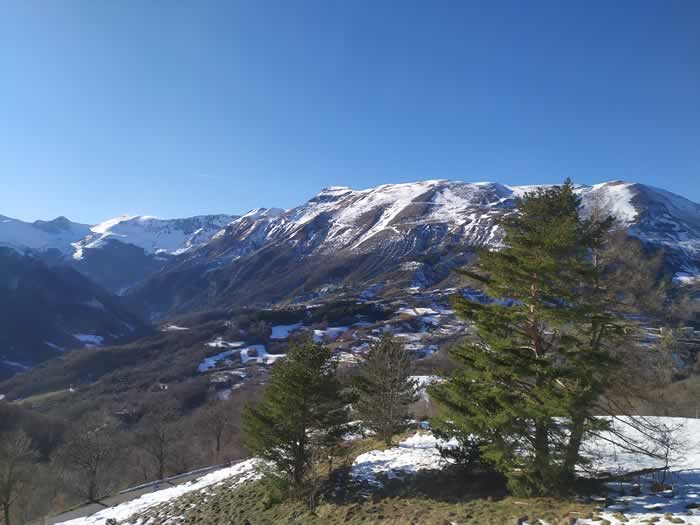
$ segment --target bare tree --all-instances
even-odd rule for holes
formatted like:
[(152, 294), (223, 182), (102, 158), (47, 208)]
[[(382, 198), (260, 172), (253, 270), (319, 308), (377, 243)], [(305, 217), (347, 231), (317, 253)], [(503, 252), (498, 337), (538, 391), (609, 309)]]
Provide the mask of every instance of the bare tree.
[(76, 474), (76, 489), (79, 495), (90, 501), (96, 501), (105, 494), (104, 475), (117, 456), (117, 450), (111, 434), (112, 430), (106, 424), (91, 423), (87, 422), (79, 425), (68, 433), (66, 441), (59, 454), (62, 463), (69, 473)]
[(0, 435), (0, 505), (3, 509), (5, 525), (11, 525), (11, 512), (12, 506), (19, 492), (29, 482), (28, 467), (36, 455), (36, 450), (30, 437), (22, 429)]
[(219, 461), (221, 454), (223, 445), (228, 435), (234, 428), (230, 413), (231, 409), (230, 404), (225, 401), (214, 402), (209, 403), (204, 409), (201, 416), (201, 430), (207, 437), (213, 441), (213, 446), (215, 454), (215, 461)]
[(171, 403), (166, 405), (147, 416), (144, 422), (144, 427), (137, 437), (140, 448), (154, 461), (156, 468), (156, 475), (157, 479), (164, 479), (168, 465), (173, 456), (175, 445), (179, 437), (179, 430), (175, 424), (177, 413), (175, 408)]

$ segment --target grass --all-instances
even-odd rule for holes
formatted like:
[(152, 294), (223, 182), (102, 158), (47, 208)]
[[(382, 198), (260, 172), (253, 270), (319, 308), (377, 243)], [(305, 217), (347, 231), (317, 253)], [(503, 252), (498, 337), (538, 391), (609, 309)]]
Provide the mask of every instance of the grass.
[(550, 524), (572, 524), (576, 517), (590, 516), (591, 506), (548, 498), (537, 498), (527, 499), (507, 497), (497, 498), (487, 497), (475, 497), (452, 501), (431, 498), (419, 493), (414, 494), (377, 496), (364, 501), (349, 501), (345, 502), (323, 501), (314, 511), (310, 511), (305, 502), (285, 500), (279, 501), (272, 497), (265, 482), (253, 482), (233, 491), (222, 487), (209, 491), (205, 499), (202, 494), (191, 494), (158, 511), (151, 510), (140, 519), (148, 519), (149, 525), (176, 524), (228, 524), (235, 525), (296, 524), (323, 525), (347, 524), (352, 525), (380, 523), (390, 525), (425, 524), (496, 525), (517, 524), (527, 519), (530, 524), (542, 519)]
[(64, 389), (30, 396), (26, 398), (14, 401), (11, 403), (20, 406), (25, 406), (38, 405), (43, 403), (47, 401), (54, 400), (61, 396), (69, 393), (70, 389)]

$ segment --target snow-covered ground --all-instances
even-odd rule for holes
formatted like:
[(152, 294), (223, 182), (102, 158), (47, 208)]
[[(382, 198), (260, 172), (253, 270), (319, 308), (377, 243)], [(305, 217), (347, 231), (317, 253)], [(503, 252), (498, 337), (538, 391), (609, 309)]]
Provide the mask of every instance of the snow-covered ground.
[(238, 352), (238, 350), (233, 349), (227, 350), (206, 358), (199, 364), (198, 368), (198, 372), (202, 373), (207, 372), (216, 368), (219, 363), (226, 360), (234, 354)]
[(198, 367), (198, 372), (203, 373), (216, 369), (220, 363), (225, 361), (234, 356), (239, 356), (243, 366), (250, 361), (254, 361), (260, 364), (272, 364), (277, 360), (286, 357), (286, 354), (269, 354), (263, 344), (247, 345), (241, 341), (230, 342), (219, 338), (214, 340), (206, 345), (215, 348), (226, 348), (227, 350), (206, 358), (201, 361)]
[(110, 519), (120, 522), (128, 519), (135, 514), (142, 512), (157, 505), (174, 500), (186, 494), (224, 482), (234, 486), (259, 478), (261, 474), (259, 466), (260, 462), (254, 458), (237, 464), (205, 475), (200, 478), (190, 482), (141, 496), (137, 499), (104, 510), (90, 516), (63, 522), (57, 525), (103, 525)]
[[(674, 450), (669, 454), (669, 472), (664, 479), (663, 474), (640, 476), (638, 487), (631, 483), (610, 482), (608, 498), (612, 498), (612, 503), (596, 514), (614, 525), (625, 523), (629, 525), (639, 525), (649, 523), (683, 523), (700, 525), (700, 419), (672, 418), (646, 418), (651, 425), (663, 424), (669, 431)], [(586, 454), (592, 459), (594, 468), (600, 472), (616, 473), (664, 466), (665, 461), (623, 451), (621, 447), (607, 440), (613, 437), (609, 434), (603, 434), (601, 439), (594, 440), (585, 447)], [(629, 418), (618, 418), (613, 423), (616, 430), (623, 432), (628, 443), (637, 444), (647, 449), (654, 448), (661, 454), (665, 447), (651, 445), (646, 431), (639, 431), (629, 426)], [(659, 492), (652, 492), (652, 483), (663, 481), (669, 489)], [(579, 520), (576, 525), (596, 524), (601, 521)], [(620, 520), (622, 514), (628, 521)], [(619, 496), (614, 495), (619, 490)]]
[(170, 324), (162, 329), (162, 331), (168, 332), (173, 331), (185, 331), (189, 330), (189, 328), (174, 324)]
[(225, 341), (222, 337), (218, 337), (210, 342), (206, 343), (206, 347), (207, 346), (214, 348), (239, 348), (245, 345), (245, 341)]
[(398, 447), (372, 451), (359, 455), (353, 463), (351, 470), (351, 477), (354, 481), (367, 483), (378, 487), (382, 487), (382, 482), (377, 478), (380, 474), (390, 479), (401, 478), (407, 475), (412, 475), (421, 470), (439, 470), (446, 464), (437, 447), (438, 441), (431, 433), (421, 432), (414, 435), (399, 443)]
[[(664, 424), (673, 429), (679, 451), (671, 456), (671, 471), (665, 481), (671, 489), (657, 493), (650, 492), (651, 477), (641, 479), (641, 493), (637, 496), (629, 483), (611, 483), (608, 505), (597, 513), (597, 517), (608, 520), (611, 525), (654, 523), (683, 523), (700, 525), (700, 419), (664, 418), (647, 418), (653, 424)], [(445, 467), (445, 462), (437, 449), (438, 441), (430, 432), (422, 431), (402, 441), (395, 447), (367, 452), (357, 457), (351, 466), (351, 480), (377, 489), (383, 487), (382, 479), (401, 479), (423, 470), (436, 470)], [(109, 518), (120, 522), (154, 507), (174, 500), (185, 494), (224, 482), (233, 487), (261, 476), (259, 460), (251, 459), (230, 467), (213, 472), (191, 482), (159, 491), (102, 511), (90, 517), (72, 520), (62, 525), (104, 525)], [(585, 453), (594, 461), (595, 468), (613, 473), (661, 465), (658, 461), (634, 454), (627, 454), (606, 440), (607, 436), (588, 442)], [(626, 439), (647, 447), (650, 443), (644, 433), (633, 431), (622, 417), (614, 424), (625, 431)], [(359, 422), (355, 422), (354, 429), (347, 437), (354, 440), (360, 437)], [(576, 525), (597, 525), (602, 520), (579, 519)], [(620, 521), (617, 513), (622, 513), (628, 521)], [(618, 497), (614, 491), (624, 491)]]
[(313, 339), (315, 342), (334, 341), (344, 333), (349, 330), (350, 326), (339, 326), (337, 327), (330, 327), (324, 330), (318, 329), (314, 330)]

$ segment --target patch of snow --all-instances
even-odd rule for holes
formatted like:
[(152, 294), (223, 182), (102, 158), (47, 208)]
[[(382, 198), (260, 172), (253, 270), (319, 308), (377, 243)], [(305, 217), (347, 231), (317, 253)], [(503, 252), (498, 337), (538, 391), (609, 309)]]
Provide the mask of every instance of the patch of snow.
[(167, 332), (172, 331), (185, 331), (189, 330), (189, 328), (173, 324), (170, 324), (161, 330)]
[(50, 342), (46, 341), (44, 343), (51, 348), (59, 352), (65, 352), (65, 348), (61, 347), (60, 346)]
[(413, 308), (404, 307), (404, 308), (399, 309), (397, 313), (400, 314), (412, 316), (427, 316), (436, 315), (439, 313), (432, 308), (419, 307)]
[(673, 280), (674, 282), (683, 286), (688, 286), (698, 284), (700, 284), (700, 274), (693, 274), (686, 272), (679, 272), (674, 275)]
[(376, 450), (359, 455), (352, 464), (350, 476), (354, 481), (363, 482), (379, 487), (383, 485), (377, 476), (381, 474), (390, 479), (394, 479), (416, 474), (419, 470), (438, 470), (444, 467), (446, 463), (436, 445), (449, 446), (447, 442), (440, 442), (430, 433), (419, 432), (398, 444), (399, 446), (380, 451)]
[(89, 307), (100, 310), (105, 310), (105, 306), (98, 299), (94, 298), (93, 298), (88, 301), (84, 304)]
[[(248, 363), (249, 361), (253, 360), (259, 364), (272, 364), (280, 359), (286, 358), (286, 354), (269, 354), (266, 350), (265, 346), (261, 344), (251, 345), (241, 350), (241, 358), (244, 364)], [(251, 356), (251, 350), (255, 355)]]
[(313, 340), (316, 342), (330, 341), (334, 341), (350, 328), (349, 326), (340, 326), (338, 327), (330, 327), (325, 330), (315, 329), (313, 335)]
[(24, 370), (29, 370), (32, 368), (31, 367), (18, 362), (7, 360), (2, 360), (4, 361), (0, 361), (0, 364), (3, 364), (9, 367)]
[(206, 347), (207, 346), (214, 348), (238, 348), (244, 346), (246, 342), (240, 341), (226, 341), (221, 337), (217, 337), (216, 339), (210, 342), (206, 343)]
[(102, 345), (104, 341), (104, 337), (96, 335), (88, 334), (73, 334), (73, 337), (77, 339), (87, 347), (93, 347)]
[(217, 367), (219, 362), (226, 360), (229, 357), (238, 352), (238, 350), (233, 349), (227, 350), (213, 356), (205, 358), (198, 366), (198, 372), (202, 373), (207, 372)]
[(272, 333), (270, 337), (272, 339), (276, 339), (280, 340), (289, 338), (289, 334), (300, 329), (304, 325), (301, 323), (294, 323), (296, 324), (284, 325), (277, 325), (272, 327)]

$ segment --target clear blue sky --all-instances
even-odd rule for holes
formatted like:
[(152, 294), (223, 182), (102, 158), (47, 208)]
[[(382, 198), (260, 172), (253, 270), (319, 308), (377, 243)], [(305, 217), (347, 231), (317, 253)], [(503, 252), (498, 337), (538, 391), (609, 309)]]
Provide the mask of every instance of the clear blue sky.
[(328, 184), (362, 188), (385, 183), (437, 178), (517, 184), (559, 182), (569, 175), (580, 184), (622, 179), (653, 184), (700, 202), (700, 2), (668, 0), (502, 1), (318, 0), (172, 1), (114, 0), (3, 0), (0, 8), (0, 214), (29, 219), (64, 216), (92, 223), (127, 212), (173, 217), (216, 212), (238, 213), (254, 207), (298, 205)]

